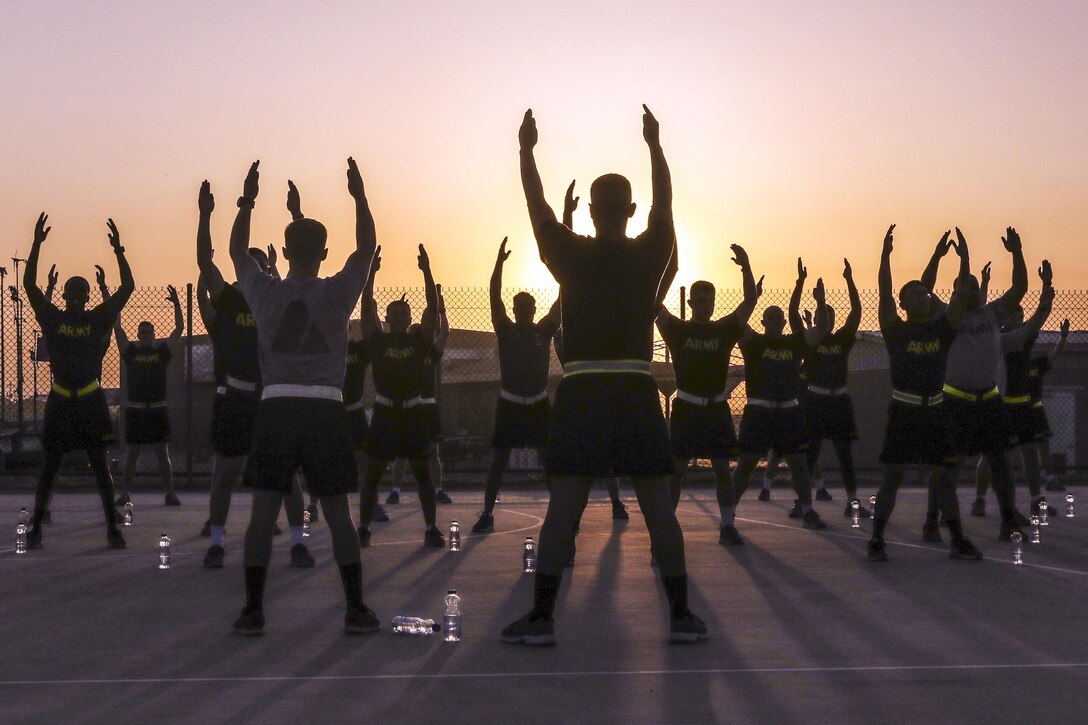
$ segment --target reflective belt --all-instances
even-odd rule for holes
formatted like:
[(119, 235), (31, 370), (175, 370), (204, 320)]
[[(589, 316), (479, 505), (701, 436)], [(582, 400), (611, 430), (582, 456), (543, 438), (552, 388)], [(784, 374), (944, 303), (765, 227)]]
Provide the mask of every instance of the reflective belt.
[(346, 411), (351, 412), (362, 409), (364, 406), (364, 400), (360, 400), (354, 403), (345, 406)]
[(216, 391), (215, 391), (217, 395), (226, 395), (228, 389), (224, 386), (217, 386)]
[(97, 379), (78, 389), (69, 389), (59, 385), (55, 382), (52, 383), (51, 390), (62, 396), (70, 398), (78, 398), (86, 396), (100, 388), (100, 383)]
[(808, 391), (822, 395), (829, 396), (836, 396), (846, 394), (848, 389), (844, 387), (835, 389), (826, 388), (815, 386), (810, 384), (807, 389)]
[(725, 402), (729, 397), (729, 393), (723, 393), (719, 395), (710, 397), (702, 397), (694, 395), (678, 389), (676, 393), (677, 399), (699, 406), (707, 406), (713, 403)]
[(765, 408), (780, 409), (798, 407), (800, 404), (797, 399), (793, 399), (785, 401), (774, 401), (762, 399), (749, 398), (747, 404)]
[(375, 403), (392, 408), (401, 408), (405, 409), (414, 407), (420, 404), (421, 400), (418, 396), (404, 400), (393, 400), (379, 394), (375, 396)]
[(293, 384), (276, 384), (267, 386), (263, 389), (261, 399), (281, 398), (285, 397), (294, 398), (300, 398), (323, 399), (342, 403), (342, 393), (340, 389), (334, 386)]
[(954, 397), (971, 402), (980, 402), (988, 400), (1000, 394), (996, 386), (982, 393), (972, 393), (958, 389), (946, 383), (943, 387), (943, 392)]
[(127, 408), (132, 409), (142, 409), (140, 410), (152, 409), (165, 408), (167, 405), (166, 401), (148, 402), (137, 402), (127, 401), (126, 404)]
[(433, 397), (427, 398), (422, 398), (422, 396), (419, 400), (419, 405), (437, 405), (437, 399)]
[(249, 382), (238, 379), (228, 375), (226, 378), (226, 386), (237, 390), (249, 392), (256, 392), (259, 387), (257, 383)]
[(1016, 405), (1030, 403), (1031, 399), (1030, 395), (1024, 395), (1020, 396), (1015, 396), (1011, 397), (1007, 396), (1003, 397), (1003, 402), (1007, 404), (1012, 404)]
[(1043, 407), (1043, 403), (1040, 399), (1040, 401), (1036, 401), (1033, 403), (1033, 407), (1037, 408), (1041, 408)]
[(932, 395), (926, 396), (904, 392), (893, 388), (892, 395), (893, 400), (913, 405), (922, 406), (933, 406), (942, 403), (944, 397), (943, 392), (938, 392)]
[(563, 377), (569, 377), (574, 375), (594, 373), (625, 373), (650, 374), (650, 361), (627, 359), (625, 360), (604, 360), (572, 361), (565, 364)]
[(546, 390), (532, 396), (520, 396), (512, 394), (503, 389), (500, 393), (501, 398), (509, 402), (522, 405), (531, 405), (547, 398), (548, 394)]

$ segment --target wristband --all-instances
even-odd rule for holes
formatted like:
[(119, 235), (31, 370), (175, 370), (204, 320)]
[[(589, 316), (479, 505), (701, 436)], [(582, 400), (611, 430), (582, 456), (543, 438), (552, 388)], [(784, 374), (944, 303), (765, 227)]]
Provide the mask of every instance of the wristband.
[(237, 203), (238, 208), (246, 208), (253, 209), (256, 201), (243, 195), (238, 198)]

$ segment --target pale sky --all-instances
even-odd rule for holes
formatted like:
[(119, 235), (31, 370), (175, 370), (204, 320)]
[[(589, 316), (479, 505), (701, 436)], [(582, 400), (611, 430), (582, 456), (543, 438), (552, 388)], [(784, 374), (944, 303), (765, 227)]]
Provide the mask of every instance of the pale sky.
[[(995, 288), (1006, 286), (1010, 265), (998, 239), (1009, 224), (1020, 230), (1031, 270), (1044, 255), (1053, 261), (1058, 288), (1088, 288), (1088, 256), (1081, 253), (1088, 216), (1088, 10), (1079, 2), (569, 2), (506, 2), (319, 3), (9, 2), (0, 5), (1, 212), (7, 221), (0, 254), (26, 256), (38, 212), (48, 211), (53, 231), (43, 252), (43, 270), (57, 262), (62, 276), (91, 274), (96, 260), (117, 280), (106, 240), (105, 218), (117, 220), (139, 286), (195, 281), (196, 195), (201, 179), (210, 179), (218, 204), (212, 229), (221, 266), (244, 174), (252, 159), (261, 158), (261, 190), (254, 219), (254, 243), (281, 243), (287, 178), (299, 184), (306, 213), (325, 222), (331, 233), (328, 271), (338, 268), (353, 246), (353, 209), (343, 181), (346, 156), (359, 160), (385, 254), (378, 286), (419, 285), (414, 245), (427, 243), (437, 279), (450, 287), (487, 285), (499, 241), (511, 237), (507, 285), (540, 287), (552, 284), (535, 251), (518, 175), (517, 129), (525, 108), (533, 107), (541, 134), (537, 155), (549, 200), (559, 215), (566, 184), (576, 178), (583, 193), (598, 174), (617, 171), (631, 178), (639, 210), (628, 231), (641, 232), (650, 200), (648, 155), (641, 137), (641, 103), (655, 110), (673, 177), (681, 265), (677, 285), (705, 277), (722, 287), (740, 286), (727, 245), (742, 243), (769, 287), (789, 287), (797, 255), (804, 254), (810, 273), (840, 287), (842, 258), (849, 255), (860, 287), (873, 287), (883, 230), (897, 222), (896, 281), (918, 275), (940, 233), (958, 223), (971, 241), (975, 267), (994, 259)], [(584, 197), (574, 228), (586, 234), (592, 229)], [(940, 282), (948, 284), (955, 264), (949, 262)]]

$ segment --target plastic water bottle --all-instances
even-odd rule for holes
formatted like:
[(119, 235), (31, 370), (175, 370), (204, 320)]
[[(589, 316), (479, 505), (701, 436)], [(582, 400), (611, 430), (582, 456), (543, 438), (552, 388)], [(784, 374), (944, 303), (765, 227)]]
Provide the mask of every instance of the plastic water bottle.
[(130, 501), (125, 503), (123, 514), (123, 526), (131, 526), (133, 522), (133, 511), (134, 507), (133, 503)]
[(429, 636), (441, 630), (441, 626), (436, 624), (433, 619), (423, 619), (418, 617), (406, 616), (395, 616), (392, 621), (394, 633)]
[(871, 495), (869, 499), (869, 511), (871, 520), (874, 522), (876, 521), (876, 505), (877, 499), (876, 495)]
[(171, 552), (170, 548), (171, 542), (170, 538), (164, 533), (160, 535), (159, 546), (159, 569), (169, 569), (171, 565)]
[(1049, 526), (1048, 517), (1048, 505), (1045, 498), (1040, 498), (1039, 503), (1039, 508), (1040, 526)]
[(851, 503), (851, 528), (860, 528), (860, 502), (854, 499)]
[(1072, 493), (1068, 493), (1065, 498), (1066, 502), (1066, 508), (1065, 515), (1067, 518), (1071, 518), (1075, 517), (1074, 496)]
[(536, 570), (537, 556), (536, 545), (532, 537), (526, 537), (524, 544), (523, 561), (523, 573), (534, 573)]
[(449, 589), (445, 601), (444, 624), (445, 633), (444, 638), (446, 642), (458, 642), (461, 640), (462, 630), (461, 599), (454, 589)]
[(450, 525), (449, 532), (449, 550), (452, 552), (457, 552), (461, 550), (460, 526), (458, 520), (453, 520)]
[(302, 535), (305, 539), (311, 537), (311, 514), (309, 510), (304, 510), (303, 514)]
[(1015, 565), (1023, 565), (1023, 535), (1019, 532), (1014, 532), (1011, 536), (1011, 551), (1012, 563)]
[(15, 554), (23, 554), (27, 553), (27, 536), (29, 528), (29, 524), (30, 516), (26, 508), (22, 508), (19, 515), (19, 519), (16, 530)]
[(1031, 530), (1029, 542), (1035, 544), (1040, 543), (1041, 539), (1040, 524), (1040, 518), (1036, 514), (1030, 517)]

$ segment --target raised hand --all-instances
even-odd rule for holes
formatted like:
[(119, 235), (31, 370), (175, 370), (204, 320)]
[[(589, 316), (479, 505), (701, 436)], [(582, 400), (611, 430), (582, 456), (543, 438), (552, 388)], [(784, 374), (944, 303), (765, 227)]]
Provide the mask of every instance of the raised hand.
[(564, 200), (564, 217), (568, 214), (572, 214), (577, 208), (580, 197), (575, 197), (573, 194), (576, 181), (573, 179), (567, 190)]
[(44, 242), (52, 227), (45, 227), (48, 217), (46, 213), (42, 212), (39, 217), (35, 226), (34, 237), (34, 244), (39, 245)]
[(381, 245), (376, 246), (371, 259), (371, 275), (380, 270), (381, 264)]
[(243, 187), (243, 197), (252, 201), (257, 198), (259, 191), (259, 160), (253, 162), (246, 176)]
[(799, 257), (797, 261), (797, 279), (799, 283), (803, 283), (807, 278), (807, 268), (803, 266), (802, 259)]
[(883, 254), (890, 254), (893, 249), (893, 233), (896, 225), (894, 223), (889, 226), (883, 241)]
[(1042, 290), (1040, 296), (1040, 305), (1051, 305), (1054, 299), (1056, 292), (1052, 286), (1047, 285)]
[(505, 262), (509, 257), (511, 253), (510, 251), (506, 250), (506, 245), (508, 241), (508, 237), (504, 237), (500, 245), (497, 258), (497, 263), (500, 264)]
[(419, 251), (417, 259), (419, 269), (425, 271), (429, 270), (430, 266), (429, 257), (422, 243), (418, 247)]
[(95, 265), (96, 272), (95, 277), (97, 286), (101, 289), (106, 287), (106, 279), (104, 269), (99, 265)]
[(1060, 334), (1063, 338), (1067, 337), (1070, 330), (1070, 322), (1068, 318), (1065, 318), (1061, 324), (1060, 329)]
[(806, 328), (812, 327), (812, 312), (806, 308), (802, 313), (802, 318)]
[(750, 267), (750, 263), (748, 255), (745, 249), (737, 244), (731, 244), (730, 248), (734, 255), (731, 260), (743, 269)]
[(275, 267), (278, 258), (275, 246), (273, 244), (269, 244), (266, 249), (267, 253), (268, 263), (270, 268)]
[(300, 194), (293, 181), (288, 179), (288, 191), (286, 201), (287, 208), (293, 219), (297, 219), (302, 217)]
[(198, 198), (198, 206), (199, 212), (203, 215), (210, 215), (214, 209), (215, 205), (214, 197), (210, 189), (210, 183), (205, 179), (200, 186)]
[(825, 304), (826, 301), (824, 284), (822, 278), (818, 278), (816, 285), (812, 293), (813, 298), (817, 303), (818, 305)]
[(1049, 260), (1044, 259), (1038, 271), (1039, 276), (1044, 287), (1051, 286), (1052, 284), (1052, 269)]
[(167, 289), (168, 293), (165, 299), (175, 305), (180, 305), (180, 301), (177, 290), (174, 286), (168, 284)]
[(852, 272), (852, 268), (848, 260), (849, 259), (844, 258), (844, 268), (843, 275), (844, 279), (848, 282), (853, 282)]
[(946, 255), (950, 247), (954, 247), (956, 245), (949, 243), (949, 237), (952, 231), (947, 229), (938, 242), (933, 255), (941, 259)]
[(352, 156), (347, 158), (347, 187), (350, 195), (357, 201), (365, 199), (365, 194), (363, 182), (357, 163)]
[(1013, 226), (1007, 228), (1006, 236), (1002, 237), (1003, 244), (1006, 250), (1011, 253), (1016, 253), (1022, 251), (1022, 243), (1019, 235)]
[(120, 254), (125, 251), (121, 245), (119, 232), (112, 218), (107, 220), (107, 225), (109, 229), (109, 242), (115, 253)]
[(535, 120), (532, 114), (532, 110), (528, 109), (525, 113), (518, 135), (520, 148), (523, 150), (530, 150), (537, 144), (538, 138), (538, 134)]
[(957, 254), (961, 259), (969, 256), (969, 250), (967, 241), (959, 227), (957, 226), (955, 230), (957, 241), (953, 246), (955, 247)]
[(653, 114), (647, 106), (643, 104), (644, 113), (643, 118), (643, 136), (648, 145), (653, 146), (657, 146), (660, 144), (659, 133), (660, 132), (659, 123)]
[(987, 285), (991, 277), (991, 265), (992, 263), (988, 261), (983, 267), (980, 272), (981, 282), (982, 285)]
[(47, 281), (49, 288), (55, 288), (57, 283), (59, 279), (59, 275), (56, 269), (56, 264), (51, 265), (51, 266), (47, 276)]
[(763, 284), (765, 275), (761, 275), (761, 276), (756, 285), (756, 296), (757, 298), (761, 296), (763, 292)]

